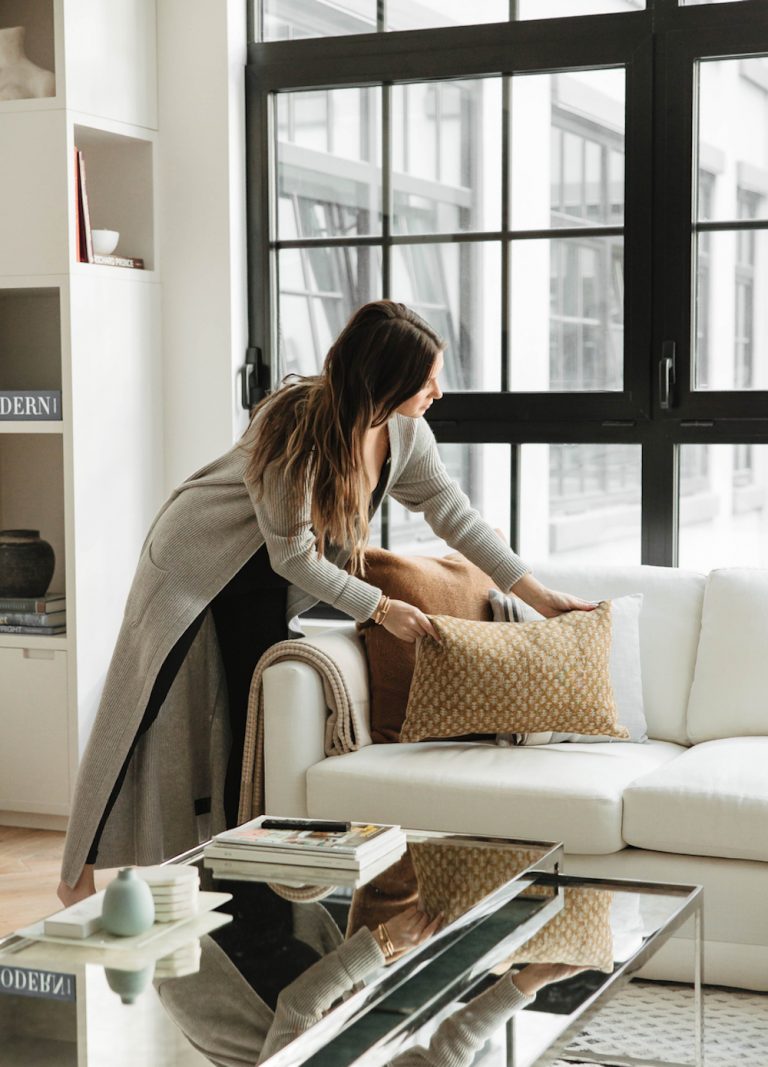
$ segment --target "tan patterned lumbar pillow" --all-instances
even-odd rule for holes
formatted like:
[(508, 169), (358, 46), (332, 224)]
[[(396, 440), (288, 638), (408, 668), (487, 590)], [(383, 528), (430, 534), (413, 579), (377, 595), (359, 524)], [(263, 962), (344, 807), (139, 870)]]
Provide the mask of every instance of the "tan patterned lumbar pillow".
[(509, 959), (512, 963), (558, 963), (598, 970), (610, 974), (614, 969), (614, 947), (611, 920), (613, 892), (589, 887), (568, 887), (563, 890), (563, 909)]
[(401, 738), (401, 742), (508, 732), (563, 731), (628, 739), (627, 728), (619, 725), (609, 668), (611, 637), (611, 601), (604, 601), (591, 612), (574, 611), (543, 621), (514, 624), (473, 622), (446, 616), (431, 617), (441, 643), (425, 636), (420, 642)]
[(432, 919), (441, 914), (446, 922), (451, 922), (467, 912), (476, 904), (502, 886), (514, 880), (523, 872), (535, 866), (545, 851), (541, 848), (523, 848), (510, 843), (477, 843), (458, 840), (454, 841), (446, 840), (412, 842), (409, 846), (417, 881), (422, 910)]

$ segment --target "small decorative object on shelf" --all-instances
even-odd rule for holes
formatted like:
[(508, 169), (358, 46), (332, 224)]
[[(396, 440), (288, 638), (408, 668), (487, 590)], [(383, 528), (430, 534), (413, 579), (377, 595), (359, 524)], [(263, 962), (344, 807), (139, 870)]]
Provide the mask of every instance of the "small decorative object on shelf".
[(98, 229), (94, 228), (91, 232), (92, 236), (93, 249), (94, 255), (108, 256), (112, 254), (116, 248), (120, 237), (119, 231), (107, 229)]
[(50, 544), (42, 539), (38, 530), (18, 529), (0, 531), (0, 597), (43, 597), (47, 590), (55, 569), (55, 554)]
[(0, 29), (0, 101), (50, 97), (55, 95), (55, 74), (34, 64), (26, 55), (24, 45), (26, 27), (18, 26)]
[(155, 918), (155, 907), (152, 893), (149, 886), (137, 874), (135, 868), (129, 867), (120, 870), (116, 878), (111, 881), (105, 890), (102, 912), (102, 926), (109, 933), (121, 936), (133, 936), (144, 932), (153, 926)]
[(0, 390), (0, 421), (60, 421), (62, 417), (61, 400), (61, 390)]

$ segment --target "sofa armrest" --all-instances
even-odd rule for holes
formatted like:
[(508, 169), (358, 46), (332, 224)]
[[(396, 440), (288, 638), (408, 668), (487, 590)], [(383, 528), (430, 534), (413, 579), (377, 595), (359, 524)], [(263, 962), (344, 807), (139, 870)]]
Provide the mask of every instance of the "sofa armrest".
[[(299, 817), (307, 817), (306, 774), (310, 767), (325, 759), (325, 732), (328, 707), (320, 674), (306, 663), (288, 659), (268, 667), (263, 676), (264, 726), (265, 807), (267, 813)], [(371, 744), (369, 710), (367, 660), (353, 623), (318, 633), (304, 639), (333, 658), (342, 673), (360, 725), (359, 747)]]

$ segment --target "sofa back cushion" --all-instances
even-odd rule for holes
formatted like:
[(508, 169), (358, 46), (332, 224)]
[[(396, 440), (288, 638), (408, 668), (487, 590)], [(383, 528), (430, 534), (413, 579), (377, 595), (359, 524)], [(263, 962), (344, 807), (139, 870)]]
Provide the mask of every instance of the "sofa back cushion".
[(688, 709), (688, 727), (690, 740), (695, 743), (729, 737), (768, 735), (768, 569), (729, 568), (711, 571), (705, 590), (699, 651)]
[[(441, 614), (480, 621), (490, 621), (492, 616), (488, 592), (494, 583), (489, 577), (459, 554), (443, 557), (406, 557), (378, 548), (368, 548), (366, 552), (366, 580), (392, 598), (410, 603), (428, 614)], [(414, 670), (416, 646), (399, 640), (381, 626), (366, 626), (361, 631), (369, 669), (371, 735), (374, 743), (398, 742), (405, 715), (409, 692)]]
[(695, 668), (701, 622), (702, 604), (706, 579), (704, 575), (676, 568), (644, 566), (597, 566), (532, 562), (531, 567), (535, 576), (546, 585), (592, 600), (618, 597), (634, 593), (643, 593), (643, 605), (640, 617), (640, 640), (644, 707), (649, 737), (681, 744), (688, 744), (687, 705)]

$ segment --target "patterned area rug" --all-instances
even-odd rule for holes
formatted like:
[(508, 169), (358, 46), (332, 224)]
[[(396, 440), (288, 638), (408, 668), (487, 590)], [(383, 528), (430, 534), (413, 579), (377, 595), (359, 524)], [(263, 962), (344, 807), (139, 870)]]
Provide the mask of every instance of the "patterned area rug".
[[(552, 1067), (591, 1066), (590, 1053), (602, 1056), (634, 1057), (642, 1064), (643, 1058), (681, 1063), (692, 1062), (693, 990), (688, 987), (656, 982), (634, 981), (627, 986), (608, 1003), (568, 1047), (566, 1058), (553, 1062)], [(768, 1067), (768, 994), (704, 987), (705, 1067)]]

